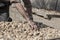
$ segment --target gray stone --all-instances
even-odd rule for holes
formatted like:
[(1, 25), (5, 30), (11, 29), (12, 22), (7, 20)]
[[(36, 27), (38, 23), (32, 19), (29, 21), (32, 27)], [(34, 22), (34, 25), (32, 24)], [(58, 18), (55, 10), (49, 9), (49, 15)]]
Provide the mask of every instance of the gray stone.
[(57, 9), (55, 10), (60, 11), (60, 0), (58, 0)]
[(44, 0), (35, 0), (33, 1), (31, 0), (32, 6), (38, 8), (43, 8), (44, 4)]
[(45, 3), (44, 8), (46, 9), (50, 9), (55, 10), (56, 6), (57, 0), (44, 0), (44, 5)]
[[(59, 1), (57, 0), (31, 0), (32, 6), (36, 8), (43, 8), (48, 9), (55, 10), (57, 9), (55, 8), (59, 9)], [(58, 4), (58, 8), (57, 7)]]

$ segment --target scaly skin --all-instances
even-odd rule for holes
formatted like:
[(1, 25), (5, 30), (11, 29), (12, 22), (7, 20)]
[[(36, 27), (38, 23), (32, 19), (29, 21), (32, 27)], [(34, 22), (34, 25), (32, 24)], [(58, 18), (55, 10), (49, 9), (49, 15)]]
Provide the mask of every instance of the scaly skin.
[[(30, 7), (31, 6), (31, 3), (25, 4), (25, 2), (24, 3), (27, 10), (27, 13), (26, 10), (25, 11), (23, 7), (22, 4), (19, 3), (15, 3), (15, 6), (19, 12), (21, 13), (22, 16), (26, 19), (29, 25), (32, 27), (32, 29), (36, 29), (37, 27), (37, 25), (33, 21), (33, 20), (32, 20), (29, 15), (31, 15), (32, 16), (32, 7)], [(11, 2), (15, 1), (15, 0), (12, 0)], [(26, 6), (29, 5), (29, 7)], [(23, 0), (24, 1), (24, 0)], [(25, 1), (26, 1), (26, 0)], [(27, 1), (28, 2), (28, 1)], [(30, 2), (30, 1), (29, 1)], [(31, 8), (31, 9), (30, 9)]]

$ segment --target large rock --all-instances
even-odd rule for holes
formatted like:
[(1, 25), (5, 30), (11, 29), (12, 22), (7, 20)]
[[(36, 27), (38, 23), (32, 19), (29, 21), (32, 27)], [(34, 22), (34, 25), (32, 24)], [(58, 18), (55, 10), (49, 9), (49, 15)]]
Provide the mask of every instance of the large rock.
[[(57, 9), (59, 9), (59, 4), (58, 0), (31, 0), (32, 6), (36, 8), (41, 8), (50, 9), (54, 10), (57, 8)], [(57, 7), (57, 3), (58, 4), (58, 8)]]

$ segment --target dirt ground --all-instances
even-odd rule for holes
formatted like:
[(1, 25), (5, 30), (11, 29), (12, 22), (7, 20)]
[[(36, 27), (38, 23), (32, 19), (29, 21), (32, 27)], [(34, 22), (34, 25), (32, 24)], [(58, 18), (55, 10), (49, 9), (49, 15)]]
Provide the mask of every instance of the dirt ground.
[(0, 22), (0, 40), (60, 40), (60, 30), (55, 29), (51, 27), (47, 26), (43, 24), (38, 24), (40, 25), (42, 25), (38, 27), (38, 30), (31, 30), (31, 28), (28, 24), (28, 23), (15, 22)]
[[(55, 15), (56, 15), (60, 14), (60, 13), (59, 13), (55, 11), (50, 11), (49, 9), (49, 11), (42, 9), (35, 9), (35, 7), (32, 11), (34, 12), (33, 16), (34, 20), (37, 24), (38, 26), (38, 30), (32, 30), (30, 26), (29, 27), (28, 23), (23, 22), (26, 21), (24, 19), (15, 8), (13, 8), (10, 13), (12, 13), (10, 15), (13, 20), (12, 22), (0, 22), (0, 40), (60, 40), (60, 29), (59, 31), (56, 27), (60, 28), (59, 25), (60, 25), (60, 21), (59, 20), (60, 18), (57, 18), (57, 19), (52, 17), (52, 19), (49, 19), (47, 15), (46, 17), (47, 14), (52, 15), (50, 14)], [(35, 15), (35, 13), (36, 13), (36, 14)], [(21, 21), (22, 21), (22, 22), (21, 23)]]
[[(33, 13), (33, 15), (32, 13), (34, 21), (37, 22), (45, 24), (45, 25), (50, 26), (52, 27), (60, 30), (60, 12), (55, 11), (51, 10), (40, 9), (34, 8), (32, 9)], [(11, 17), (13, 21), (23, 21), (21, 22), (26, 21), (22, 16), (16, 9), (16, 8), (11, 7), (10, 10), (10, 17)]]
[[(16, 8), (11, 7), (10, 10), (10, 17), (12, 18), (12, 22), (0, 22), (0, 40), (60, 40), (60, 12), (48, 10), (42, 9), (33, 8), (32, 10), (33, 12), (33, 16), (34, 20), (37, 24), (38, 28), (37, 30), (32, 30), (30, 26), (29, 27), (28, 23), (23, 22), (26, 21), (20, 14), (16, 9)], [(21, 21), (22, 21), (22, 22), (21, 23)]]
[[(48, 10), (41, 9), (37, 9), (33, 8), (32, 11), (34, 12), (33, 15), (34, 21), (37, 22), (38, 28), (38, 30), (31, 30), (31, 27), (26, 23), (24, 23), (25, 20), (19, 13), (15, 8), (11, 8), (10, 13), (10, 17), (12, 18), (13, 22), (0, 22), (0, 40), (60, 40), (60, 30), (57, 29), (60, 29), (60, 15), (59, 17), (60, 13), (59, 12)], [(48, 18), (52, 17), (51, 18), (51, 19)], [(54, 16), (53, 17), (53, 15), (54, 15)], [(57, 15), (57, 16), (56, 17), (56, 15)], [(18, 21), (18, 22), (17, 23), (17, 21)], [(21, 23), (21, 21), (22, 21), (22, 22)]]

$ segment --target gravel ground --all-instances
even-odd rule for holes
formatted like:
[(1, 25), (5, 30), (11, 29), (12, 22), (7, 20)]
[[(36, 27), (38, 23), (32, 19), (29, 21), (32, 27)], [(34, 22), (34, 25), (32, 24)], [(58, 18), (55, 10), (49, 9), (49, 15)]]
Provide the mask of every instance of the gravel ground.
[[(57, 39), (60, 40), (59, 38), (60, 38), (60, 30), (55, 29), (47, 26), (45, 26), (44, 24), (41, 24), (41, 28), (39, 27), (39, 29), (38, 30), (32, 30), (31, 27), (28, 25), (28, 23), (21, 23), (21, 22), (0, 22), (0, 40), (50, 40), (50, 39), (53, 40), (54, 38), (55, 40)], [(44, 25), (44, 26), (43, 26)]]

